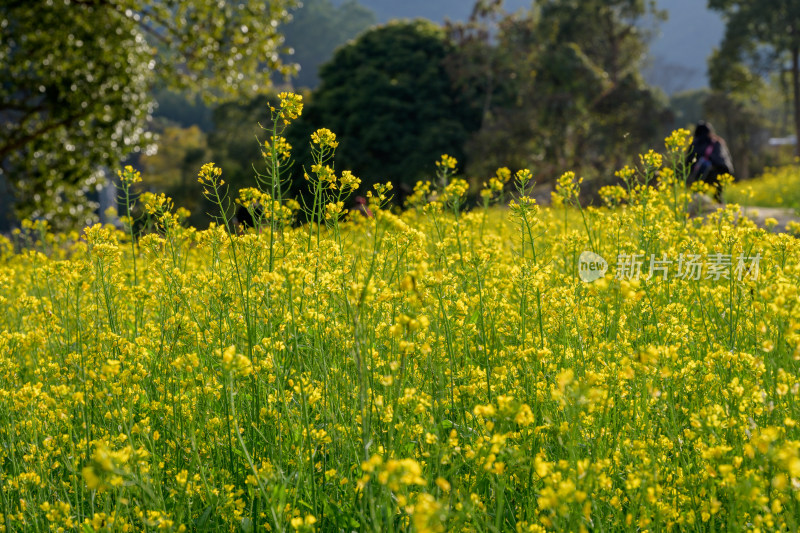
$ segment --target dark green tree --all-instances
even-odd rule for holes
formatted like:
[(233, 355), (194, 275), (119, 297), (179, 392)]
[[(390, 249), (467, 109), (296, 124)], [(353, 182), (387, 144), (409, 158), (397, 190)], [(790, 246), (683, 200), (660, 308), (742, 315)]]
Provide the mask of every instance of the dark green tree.
[(348, 0), (336, 7), (330, 0), (303, 0), (302, 6), (292, 12), (292, 19), (282, 27), (281, 31), (285, 37), (285, 44), (295, 52), (286, 58), (299, 65), (299, 71), (293, 78), (293, 84), (298, 87), (315, 88), (319, 82), (318, 70), (320, 66), (330, 60), (337, 48), (358, 35), (376, 23), (375, 14), (354, 0)]
[(538, 176), (548, 180), (567, 169), (579, 171), (588, 178), (613, 175), (613, 170), (661, 134), (667, 118), (665, 102), (643, 82), (640, 71), (646, 46), (645, 20), (653, 15), (660, 16), (652, 2), (641, 0), (542, 0), (529, 11), (498, 17), (499, 0), (481, 0), (466, 28), (451, 26), (451, 34), (458, 45), (450, 64), (459, 87), (465, 88), (471, 100), (481, 102), (482, 128), (470, 141), (470, 152), (476, 155), (471, 171), (486, 176), (500, 162), (492, 154), (502, 152), (508, 165), (534, 167)]
[[(436, 161), (443, 152), (463, 160), (465, 140), (478, 127), (480, 115), (463, 100), (453, 86), (443, 62), (453, 49), (441, 27), (420, 20), (410, 22), (395, 22), (370, 30), (355, 41), (339, 49), (330, 62), (321, 68), (321, 85), (314, 93), (303, 115), (292, 130), (290, 140), (297, 150), (308, 146), (308, 137), (316, 128), (325, 127), (337, 134), (340, 143), (336, 153), (337, 168), (352, 170), (363, 181), (363, 187), (386, 180), (411, 185), (419, 179), (434, 175)], [(300, 164), (309, 164), (301, 155)]]
[(732, 156), (735, 172), (736, 179), (746, 179), (751, 177), (765, 166), (762, 157), (769, 134), (769, 124), (756, 98), (744, 97), (740, 95), (721, 92), (713, 92), (705, 99), (703, 107), (704, 113), (703, 118), (712, 124), (716, 133), (720, 135), (725, 139)]
[(205, 132), (209, 132), (213, 127), (212, 117), (213, 105), (206, 103), (197, 93), (171, 91), (165, 88), (158, 88), (152, 92), (156, 105), (152, 115), (154, 119), (163, 119), (185, 128), (195, 125)]
[(195, 227), (202, 227), (209, 221), (205, 214), (208, 210), (205, 204), (202, 189), (197, 180), (198, 169), (205, 163), (212, 160), (206, 136), (198, 126), (194, 125), (187, 128), (182, 128), (167, 122), (158, 130), (158, 152), (143, 155), (139, 160), (142, 175), (146, 177), (146, 187), (153, 192), (162, 192), (174, 199), (175, 206), (185, 208), (191, 212), (189, 223)]
[(503, 9), (503, 0), (480, 0), (475, 3), (471, 16), (466, 23), (448, 23), (445, 28), (454, 46), (446, 61), (446, 65), (455, 86), (466, 102), (470, 102), (480, 115), (480, 128), (467, 139), (466, 151), (472, 155), (467, 170), (472, 176), (488, 176), (500, 167), (525, 168), (536, 158), (535, 136), (536, 128), (533, 83), (534, 72), (529, 69), (539, 51), (532, 36), (530, 24), (525, 23), (526, 19), (509, 16)]
[(214, 130), (209, 134), (209, 145), (212, 150), (213, 161), (224, 170), (226, 180), (230, 185), (231, 192), (234, 197), (240, 188), (256, 186), (254, 166), (263, 173), (263, 159), (261, 155), (262, 149), (258, 141), (268, 140), (268, 135), (260, 126), (269, 127), (269, 105), (277, 105), (278, 101), (274, 96), (262, 95), (244, 102), (227, 102), (217, 107), (213, 113)]
[(588, 160), (602, 172), (618, 166), (628, 158), (628, 153), (648, 144), (661, 122), (659, 117), (664, 107), (643, 81), (640, 72), (646, 49), (646, 41), (641, 29), (647, 15), (658, 15), (654, 2), (647, 0), (548, 0), (540, 3), (540, 12), (534, 31), (543, 41), (538, 80), (546, 102), (540, 122), (551, 135), (545, 143), (546, 156), (568, 167), (577, 167)]
[(86, 194), (100, 182), (100, 167), (116, 168), (127, 154), (141, 149), (151, 141), (144, 129), (152, 109), (151, 89), (157, 85), (199, 92), (207, 99), (245, 93), (252, 94), (262, 91), (269, 82), (263, 71), (289, 71), (280, 58), (282, 39), (276, 29), (286, 18), (295, 0), (243, 0), (231, 3), (213, 0), (6, 0), (0, 3), (0, 177), (10, 183), (19, 217), (40, 216), (59, 224), (84, 223), (93, 217)]
[(673, 120), (671, 124), (671, 129), (686, 128), (690, 129), (700, 120), (705, 119), (705, 115), (704, 104), (711, 94), (710, 89), (705, 88), (678, 92), (671, 96), (669, 104), (673, 116)]
[[(726, 33), (720, 48), (711, 59), (709, 67), (712, 88), (725, 93), (745, 93), (753, 91), (753, 86), (761, 81), (768, 72), (791, 71), (791, 92), (794, 105), (794, 131), (800, 138), (800, 3), (796, 0), (709, 0), (708, 7), (722, 13), (726, 23)], [(796, 154), (800, 156), (800, 141), (796, 146)]]

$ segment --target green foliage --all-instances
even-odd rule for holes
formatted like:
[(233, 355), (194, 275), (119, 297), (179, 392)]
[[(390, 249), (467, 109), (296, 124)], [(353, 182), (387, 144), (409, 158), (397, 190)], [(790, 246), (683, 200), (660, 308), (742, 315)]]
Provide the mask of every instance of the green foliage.
[[(794, 130), (800, 136), (800, 3), (794, 0), (709, 0), (708, 6), (724, 14), (727, 24), (725, 37), (719, 50), (715, 52), (708, 65), (712, 88), (721, 92), (746, 95), (756, 92), (761, 88), (769, 73), (780, 73), (791, 72), (791, 89), (786, 92), (791, 93), (794, 103)], [(796, 150), (800, 156), (800, 143)]]
[(662, 133), (666, 116), (664, 102), (642, 81), (639, 71), (645, 46), (641, 25), (644, 18), (656, 13), (653, 2), (549, 0), (526, 12), (510, 16), (500, 15), (499, 2), (482, 2), (468, 25), (451, 27), (451, 34), (459, 44), (458, 52), (451, 62), (451, 68), (461, 87), (474, 99), (483, 102), (483, 122), (480, 132), (471, 139), (469, 152), (475, 156), (469, 170), (476, 175), (489, 175), (499, 162), (492, 154), (498, 149), (505, 161), (519, 167), (533, 165), (539, 177), (554, 178), (566, 168), (575, 168), (587, 177), (608, 176), (627, 158)]
[(203, 101), (199, 95), (184, 91), (182, 92), (161, 88), (154, 91), (153, 95), (156, 105), (153, 114), (153, 119), (165, 119), (183, 128), (188, 128), (194, 125), (198, 126), (202, 131), (207, 132), (213, 128), (212, 115), (212, 107)]
[(704, 104), (711, 92), (708, 88), (680, 92), (671, 96), (669, 106), (673, 114), (673, 120), (672, 129), (685, 128), (691, 128), (700, 120), (705, 119)]
[[(270, 93), (247, 99), (230, 101), (217, 105), (211, 113), (211, 130), (206, 134), (194, 125), (187, 128), (172, 126), (164, 127), (158, 138), (158, 153), (141, 157), (142, 172), (149, 188), (157, 192), (163, 192), (174, 198), (177, 206), (186, 208), (192, 213), (188, 221), (194, 226), (205, 227), (211, 219), (208, 214), (216, 211), (216, 207), (203, 196), (202, 188), (197, 181), (197, 172), (204, 161), (213, 161), (225, 170), (225, 180), (228, 191), (234, 198), (239, 190), (257, 186), (256, 173), (267, 173), (264, 162), (264, 143), (271, 135), (267, 130), (272, 127), (271, 121), (257, 121), (256, 117), (268, 116), (270, 107), (280, 104), (277, 95)], [(298, 182), (290, 192), (294, 197), (308, 189), (305, 182)], [(307, 148), (310, 142), (309, 136), (296, 141), (298, 147)]]
[(670, 99), (670, 105), (673, 115), (673, 129), (686, 127), (692, 130), (697, 121), (704, 120), (711, 122), (716, 132), (726, 140), (734, 160), (735, 174), (738, 179), (747, 179), (762, 172), (766, 166), (772, 166), (788, 162), (779, 151), (770, 150), (767, 145), (768, 138), (772, 136), (785, 136), (788, 131), (788, 116), (786, 112), (788, 105), (785, 95), (778, 84), (763, 81), (749, 93), (715, 91), (703, 89), (682, 92), (675, 95)]
[(717, 133), (726, 139), (733, 158), (736, 178), (750, 178), (754, 171), (758, 172), (765, 166), (762, 158), (763, 150), (769, 136), (769, 125), (756, 98), (720, 92), (712, 92), (705, 101), (704, 106), (705, 116), (713, 125)]
[[(183, 215), (164, 195), (130, 195), (140, 175), (130, 166), (117, 173), (125, 203), (125, 232), (100, 224), (68, 234), (50, 232), (43, 221), (25, 223), (13, 241), (0, 236), (0, 484), (0, 528), (4, 532), (81, 531), (255, 532), (505, 532), (798, 530), (800, 463), (797, 266), (800, 261), (800, 240), (762, 231), (732, 208), (692, 218), (685, 209), (691, 197), (682, 180), (683, 131), (666, 138), (666, 158), (650, 150), (622, 174), (627, 187), (607, 187), (608, 210), (579, 207), (580, 180), (570, 171), (557, 181), (555, 207), (541, 207), (526, 193), (532, 173), (503, 171), (487, 187), (483, 212), (462, 213), (466, 182), (452, 175), (456, 161), (444, 156), (437, 166), (442, 188), (418, 187), (413, 209), (397, 215), (385, 209), (387, 186), (376, 187), (363, 215), (340, 210), (356, 179), (331, 168), (337, 141), (328, 130), (315, 132), (312, 224), (291, 225), (294, 208), (273, 189), (289, 156), (277, 138), (302, 109), (297, 96), (282, 93), (280, 109), (269, 109), (271, 146), (264, 146), (269, 191), (239, 191), (238, 200), (263, 215), (251, 231), (235, 232), (228, 218), (224, 170), (209, 162), (199, 170), (204, 192), (219, 207), (220, 225), (199, 231), (182, 225)], [(128, 213), (134, 200), (143, 207), (149, 230), (138, 238)], [(506, 184), (520, 194), (496, 209), (488, 204)], [(658, 188), (648, 186), (660, 171)]]
[(225, 179), (230, 185), (232, 191), (255, 185), (253, 165), (258, 165), (262, 158), (258, 139), (264, 140), (268, 137), (254, 118), (263, 116), (268, 112), (270, 104), (276, 105), (276, 97), (263, 95), (243, 102), (228, 102), (217, 107), (213, 113), (214, 129), (209, 135), (209, 144), (212, 150), (212, 160), (225, 169)]
[[(433, 163), (445, 152), (460, 159), (464, 156), (463, 146), (470, 133), (477, 128), (479, 115), (455, 92), (443, 63), (452, 50), (441, 28), (424, 21), (392, 23), (369, 31), (353, 42), (339, 49), (331, 61), (321, 68), (321, 85), (314, 93), (305, 113), (292, 129), (288, 137), (296, 149), (304, 150), (311, 132), (324, 125), (338, 135), (337, 163), (360, 177), (366, 187), (386, 179), (411, 185), (423, 177), (430, 177), (434, 171)], [(307, 168), (311, 161), (308, 154), (301, 151), (299, 159)]]
[(155, 153), (143, 155), (140, 160), (140, 166), (145, 177), (148, 188), (175, 198), (177, 207), (185, 207), (195, 216), (189, 221), (201, 225), (204, 209), (201, 192), (197, 182), (197, 173), (202, 164), (209, 160), (210, 154), (206, 136), (197, 125), (186, 128), (167, 125), (159, 135), (158, 149)]
[(279, 58), (281, 38), (275, 27), (286, 18), (294, 0), (245, 0), (234, 3), (205, 0), (177, 1), (91, 0), (77, 1), (13, 0), (0, 3), (0, 171), (13, 187), (16, 211), (19, 217), (44, 217), (59, 226), (86, 222), (94, 217), (86, 193), (101, 182), (97, 169), (118, 165), (120, 160), (151, 142), (144, 129), (152, 109), (151, 88), (158, 85), (200, 92), (206, 99), (243, 93), (252, 94), (264, 90), (264, 70), (289, 71)]
[(724, 195), (727, 202), (737, 203), (744, 206), (775, 207), (791, 208), (800, 211), (800, 166), (796, 164), (767, 169), (763, 175), (755, 179), (737, 183), (726, 189)]
[(638, 26), (646, 15), (654, 10), (652, 2), (619, 0), (615, 1), (599, 1), (551, 0), (541, 4), (540, 16), (535, 22), (534, 31), (545, 39), (538, 62), (540, 73), (537, 80), (545, 101), (541, 104), (540, 130), (556, 132), (541, 139), (547, 158), (557, 162), (561, 168), (576, 168), (593, 166), (602, 174), (607, 174), (661, 133), (660, 115), (663, 111), (663, 105), (641, 79), (639, 70), (646, 47)]
[(285, 37), (285, 44), (295, 52), (288, 58), (299, 65), (299, 71), (293, 79), (293, 84), (298, 87), (314, 88), (319, 84), (318, 68), (324, 63), (330, 60), (335, 50), (376, 23), (375, 14), (354, 0), (348, 0), (337, 7), (329, 0), (304, 0), (301, 7), (292, 13), (292, 20), (281, 27), (281, 31)]
[(800, 46), (800, 4), (793, 0), (709, 0), (708, 7), (723, 14), (727, 24), (725, 37), (721, 49), (721, 58), (759, 60), (759, 49), (766, 45), (772, 48), (775, 53), (781, 54)]
[(205, 162), (208, 149), (205, 134), (196, 126), (185, 128), (167, 126), (159, 136), (159, 150), (152, 154), (143, 155), (140, 160), (140, 165), (147, 178), (148, 185), (161, 191), (183, 185), (190, 179), (195, 182), (197, 170), (201, 164)]

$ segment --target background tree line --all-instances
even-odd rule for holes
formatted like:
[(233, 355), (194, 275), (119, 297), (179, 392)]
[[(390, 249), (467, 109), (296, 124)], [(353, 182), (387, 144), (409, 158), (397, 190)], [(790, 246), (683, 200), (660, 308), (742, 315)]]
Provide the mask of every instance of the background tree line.
[[(125, 157), (134, 157), (151, 189), (165, 192), (193, 212), (195, 225), (205, 225), (209, 211), (195, 182), (196, 168), (211, 159), (223, 168), (233, 189), (251, 185), (261, 155), (257, 140), (273, 87), (287, 87), (282, 77), (296, 61), (300, 67), (290, 82), (306, 95), (306, 111), (288, 135), (297, 155), (296, 176), (308, 162), (308, 134), (318, 127), (328, 127), (340, 136), (336, 168), (353, 170), (367, 185), (384, 179), (408, 186), (433, 174), (435, 161), (442, 152), (456, 156), (466, 177), (479, 185), (500, 166), (533, 168), (542, 183), (570, 168), (596, 187), (610, 182), (616, 169), (644, 149), (658, 145), (667, 132), (702, 117), (710, 119), (732, 147), (739, 174), (746, 177), (777, 158), (762, 147), (770, 135), (784, 135), (800, 126), (787, 119), (790, 99), (797, 99), (797, 7), (789, 0), (758, 2), (710, 0), (709, 6), (726, 14), (727, 37), (710, 62), (711, 90), (677, 94), (671, 99), (643, 81), (642, 72), (650, 32), (664, 15), (648, 0), (540, 0), (524, 11), (505, 13), (501, 0), (478, 0), (468, 22), (441, 26), (422, 21), (396, 22), (375, 28), (375, 14), (353, 0), (336, 5), (329, 0), (306, 0), (299, 6), (288, 0), (250, 0), (246, 11), (227, 8), (222, 29), (210, 29), (209, 20), (219, 18), (211, 0), (134, 2), (119, 0), (90, 0), (64, 5), (13, 2), (0, 5), (0, 58), (0, 158), (7, 213), (12, 199), (17, 217), (40, 216), (63, 226), (86, 222), (96, 216), (91, 204), (101, 168), (116, 169)], [(38, 41), (32, 37), (49, 20), (66, 43)], [(97, 20), (117, 12), (117, 25), (98, 25)], [(36, 44), (37, 67), (23, 56)], [(783, 21), (787, 32), (766, 31)], [(147, 150), (156, 138), (159, 151)], [(201, 62), (201, 51), (214, 51)], [(82, 119), (70, 118), (81, 109)], [(55, 22), (69, 20), (70, 28)]]

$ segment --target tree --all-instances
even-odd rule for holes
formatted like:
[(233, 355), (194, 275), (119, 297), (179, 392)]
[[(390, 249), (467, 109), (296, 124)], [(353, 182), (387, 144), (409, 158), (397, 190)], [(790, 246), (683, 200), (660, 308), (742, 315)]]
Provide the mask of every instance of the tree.
[(152, 109), (151, 89), (156, 85), (199, 92), (207, 99), (260, 92), (270, 84), (263, 71), (288, 72), (288, 67), (280, 60), (281, 38), (276, 29), (287, 17), (294, 0), (241, 0), (233, 3), (214, 0), (7, 0), (0, 3), (0, 173), (12, 186), (18, 216), (42, 216), (62, 225), (92, 219), (86, 193), (99, 181), (98, 168), (118, 166), (126, 155), (141, 149), (151, 141), (144, 129)]
[(172, 91), (165, 88), (157, 88), (151, 93), (157, 106), (152, 114), (152, 119), (161, 119), (172, 122), (181, 127), (186, 128), (196, 125), (204, 132), (209, 132), (213, 127), (212, 115), (214, 106), (203, 101), (200, 95), (189, 93), (185, 91), (181, 92)]
[(225, 180), (230, 186), (231, 193), (235, 196), (238, 189), (256, 186), (255, 175), (256, 170), (264, 174), (262, 150), (263, 146), (258, 142), (268, 140), (268, 134), (260, 126), (269, 127), (270, 106), (277, 106), (279, 101), (275, 95), (261, 95), (250, 100), (239, 102), (227, 102), (217, 107), (213, 112), (214, 129), (209, 135), (209, 145), (212, 150), (213, 159), (225, 172)]
[(540, 3), (541, 9), (535, 31), (543, 40), (538, 81), (542, 88), (546, 101), (540, 123), (552, 134), (544, 144), (546, 156), (569, 168), (590, 163), (602, 174), (621, 165), (630, 151), (635, 151), (649, 142), (658, 129), (662, 106), (653, 92), (643, 82), (640, 71), (646, 50), (646, 42), (641, 30), (643, 19), (649, 14), (660, 15), (650, 0), (548, 0)]
[[(419, 20), (411, 22), (395, 22), (370, 30), (355, 41), (340, 48), (329, 63), (321, 68), (321, 85), (314, 93), (301, 118), (293, 126), (289, 140), (296, 150), (308, 146), (308, 135), (319, 127), (327, 127), (337, 134), (339, 143), (336, 153), (337, 167), (351, 170), (361, 179), (364, 186), (388, 180), (409, 185), (434, 174), (436, 161), (444, 152), (461, 160), (464, 156), (463, 143), (479, 124), (479, 114), (460, 98), (443, 64), (452, 49), (441, 28), (429, 22)], [(308, 164), (308, 160), (300, 156), (300, 164)]]
[(292, 12), (291, 21), (281, 28), (287, 46), (295, 51), (289, 58), (299, 65), (299, 71), (292, 81), (296, 87), (314, 88), (319, 84), (318, 70), (320, 65), (329, 61), (337, 48), (375, 24), (376, 20), (375, 14), (354, 0), (348, 0), (337, 7), (329, 0), (303, 0), (302, 6)]
[(769, 137), (769, 124), (755, 98), (742, 98), (737, 95), (720, 92), (712, 92), (705, 100), (703, 106), (704, 118), (714, 126), (715, 132), (725, 139), (733, 160), (736, 179), (746, 179), (753, 176), (753, 168), (760, 170), (765, 164), (758, 160)]
[(645, 84), (640, 74), (646, 43), (642, 29), (644, 20), (651, 15), (659, 15), (651, 1), (638, 0), (541, 0), (529, 11), (497, 18), (500, 0), (480, 0), (467, 28), (452, 26), (451, 33), (458, 46), (450, 63), (459, 87), (466, 90), (471, 100), (482, 101), (482, 128), (469, 142), (475, 163), (470, 171), (486, 176), (498, 162), (491, 156), (501, 150), (508, 164), (533, 167), (541, 178), (554, 178), (568, 168), (581, 172), (588, 178), (613, 175), (613, 170), (660, 134), (666, 118), (665, 106), (658, 95)]
[[(791, 90), (794, 107), (794, 129), (800, 140), (800, 2), (796, 0), (709, 0), (708, 7), (722, 13), (726, 22), (726, 32), (721, 47), (710, 60), (709, 69), (712, 87), (723, 92), (747, 92), (769, 72), (787, 70), (791, 71)], [(800, 156), (800, 141), (797, 142), (796, 154)]]
[(704, 106), (711, 93), (710, 89), (705, 88), (678, 92), (670, 97), (669, 106), (673, 115), (673, 120), (671, 124), (671, 129), (687, 128), (691, 129), (699, 121), (705, 119), (705, 111)]
[(139, 162), (142, 173), (146, 178), (147, 187), (154, 192), (163, 192), (175, 200), (176, 207), (184, 207), (191, 212), (193, 226), (198, 227), (207, 221), (204, 215), (205, 206), (203, 200), (202, 190), (197, 181), (198, 169), (205, 163), (211, 161), (206, 136), (196, 124), (184, 129), (173, 125), (166, 125), (159, 133), (159, 149), (156, 153), (142, 155)]
[(538, 50), (530, 32), (530, 25), (523, 22), (527, 17), (520, 18), (509, 16), (503, 9), (503, 0), (477, 0), (467, 23), (447, 23), (445, 27), (449, 38), (454, 44), (445, 63), (454, 85), (464, 100), (474, 106), (480, 117), (480, 126), (467, 140), (466, 151), (474, 155), (466, 168), (471, 175), (483, 176), (490, 175), (499, 167), (508, 166), (515, 168), (527, 167), (532, 159), (536, 159), (535, 133), (536, 121), (531, 103), (534, 101), (531, 64)]

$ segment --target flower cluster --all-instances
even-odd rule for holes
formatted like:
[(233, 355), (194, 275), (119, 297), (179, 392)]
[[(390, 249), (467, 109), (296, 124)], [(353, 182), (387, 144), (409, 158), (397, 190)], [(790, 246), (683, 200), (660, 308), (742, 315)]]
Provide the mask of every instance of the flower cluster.
[[(393, 190), (389, 183), (373, 186), (361, 216), (345, 216), (359, 178), (333, 166), (334, 134), (321, 129), (311, 141), (317, 150), (302, 224), (277, 215), (298, 210), (271, 188), (246, 188), (235, 196), (240, 205), (273, 221), (269, 230), (239, 232), (225, 225), (231, 206), (206, 230), (165, 227), (170, 201), (156, 194), (141, 197), (158, 233), (142, 236), (96, 225), (75, 238), (51, 234), (46, 226), (29, 222), (23, 230), (34, 235), (25, 248), (0, 238), (0, 531), (550, 531), (797, 530), (800, 503), (800, 245), (794, 237), (760, 229), (733, 206), (693, 219), (684, 208), (690, 198), (669, 158), (650, 153), (619, 173), (629, 187), (604, 188), (607, 208), (580, 207), (577, 177), (566, 172), (555, 186), (562, 207), (539, 206), (527, 193), (534, 175), (502, 169), (486, 183), (491, 194), (508, 193), (507, 206), (462, 211), (468, 188), (450, 157), (439, 162), (440, 183), (419, 182), (406, 213), (385, 208)], [(581, 256), (595, 267), (597, 258), (618, 258), (590, 284), (581, 280)], [(208, 163), (199, 176), (211, 195), (225, 190), (221, 169)], [(682, 276), (699, 258), (718, 264), (714, 275)], [(284, 94), (284, 118), (299, 115), (301, 101)], [(744, 266), (758, 258), (758, 275), (736, 275), (740, 257)], [(615, 275), (623, 266), (650, 272), (643, 276)], [(648, 167), (656, 186), (636, 183)], [(680, 133), (667, 145), (684, 146)]]

